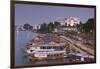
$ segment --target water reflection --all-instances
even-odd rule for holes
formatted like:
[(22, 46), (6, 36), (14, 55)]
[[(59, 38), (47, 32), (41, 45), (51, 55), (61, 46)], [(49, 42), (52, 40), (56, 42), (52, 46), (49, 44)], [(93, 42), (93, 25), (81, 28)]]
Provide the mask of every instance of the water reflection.
[(39, 65), (52, 64), (60, 64), (65, 63), (69, 63), (69, 60), (65, 58), (64, 59), (60, 59), (52, 60), (44, 60), (38, 61), (40, 60), (36, 61), (30, 61), (29, 65), (30, 64)]

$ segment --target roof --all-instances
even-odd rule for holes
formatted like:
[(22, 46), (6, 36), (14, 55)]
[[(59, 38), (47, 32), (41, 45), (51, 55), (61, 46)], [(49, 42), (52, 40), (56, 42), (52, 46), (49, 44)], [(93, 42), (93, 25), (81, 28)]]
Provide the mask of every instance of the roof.
[(37, 46), (64, 46), (66, 44), (64, 43), (55, 43), (53, 44), (50, 43), (46, 44), (37, 44)]
[[(62, 38), (54, 34), (48, 34), (50, 33), (46, 34), (42, 37), (37, 40), (39, 41), (34, 40), (36, 41), (33, 41), (32, 45), (35, 46), (64, 46), (65, 45), (65, 41), (62, 39), (60, 39), (58, 38)], [(60, 42), (57, 41), (58, 39), (59, 41)]]

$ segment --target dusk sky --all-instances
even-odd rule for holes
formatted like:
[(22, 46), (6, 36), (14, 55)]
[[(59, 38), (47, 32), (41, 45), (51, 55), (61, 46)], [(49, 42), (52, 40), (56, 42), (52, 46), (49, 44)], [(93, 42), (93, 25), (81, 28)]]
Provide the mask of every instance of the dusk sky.
[(75, 17), (80, 19), (82, 22), (83, 23), (85, 23), (89, 18), (93, 18), (94, 16), (94, 8), (86, 8), (72, 7), (66, 7), (52, 6), (41, 5), (37, 5), (23, 4), (16, 4), (15, 7), (15, 25), (22, 25), (26, 23), (28, 23), (32, 25), (35, 25), (40, 24), (44, 22), (48, 23), (62, 18), (62, 19), (66, 17), (67, 18), (71, 16), (71, 17)]

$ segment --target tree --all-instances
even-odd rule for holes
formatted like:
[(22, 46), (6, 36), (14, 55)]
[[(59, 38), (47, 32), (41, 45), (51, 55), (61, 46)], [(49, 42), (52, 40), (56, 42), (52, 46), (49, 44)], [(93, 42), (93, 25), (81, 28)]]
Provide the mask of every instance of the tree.
[(54, 24), (55, 29), (56, 27), (60, 26), (60, 22), (55, 21)]
[(54, 30), (54, 26), (53, 22), (51, 22), (47, 24), (45, 22), (40, 25), (40, 29), (38, 31), (42, 33), (50, 33)]
[(90, 32), (92, 29), (92, 31), (95, 30), (95, 23), (93, 18), (92, 18), (88, 19), (88, 20), (83, 26), (84, 31), (86, 32)]
[(23, 28), (26, 30), (32, 30), (33, 27), (29, 24), (24, 24)]
[(50, 22), (48, 25), (48, 32), (52, 32), (54, 30), (54, 26), (53, 22)]
[(79, 24), (76, 24), (76, 26), (78, 30), (78, 31), (82, 32), (82, 30), (83, 26), (81, 20)]
[(39, 32), (44, 33), (46, 33), (48, 30), (47, 25), (48, 24), (45, 23), (41, 24)]
[(32, 30), (33, 28), (34, 27), (30, 25), (29, 30)]

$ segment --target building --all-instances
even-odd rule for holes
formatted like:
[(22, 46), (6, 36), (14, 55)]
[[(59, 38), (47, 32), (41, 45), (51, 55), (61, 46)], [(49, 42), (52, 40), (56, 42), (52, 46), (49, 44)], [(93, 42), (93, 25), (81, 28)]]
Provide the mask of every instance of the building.
[(37, 30), (40, 29), (40, 25), (33, 25), (33, 30)]
[(16, 25), (15, 28), (16, 31), (24, 31), (25, 30), (22, 25)]
[(73, 31), (78, 32), (77, 25), (78, 24), (80, 24), (80, 22), (79, 18), (71, 17), (67, 18), (66, 18), (59, 21), (60, 22), (60, 26), (59, 27), (54, 29), (54, 32), (63, 33), (61, 32), (68, 31)]
[(70, 26), (68, 25), (73, 26), (77, 26), (75, 25), (80, 24), (80, 22), (79, 18), (71, 17), (67, 18), (67, 19), (66, 23), (67, 21), (67, 26)]
[[(66, 30), (72, 31), (70, 30), (74, 31), (77, 31), (76, 25), (79, 24), (80, 24), (80, 22), (79, 18), (71, 17), (67, 18), (66, 18), (58, 20), (57, 22), (61, 23), (60, 24), (59, 28), (55, 28), (53, 32), (64, 32)], [(37, 30), (41, 28), (39, 27), (42, 25), (38, 24), (40, 25), (35, 25), (33, 26), (33, 30)]]
[(59, 20), (61, 26), (77, 26), (75, 25), (80, 24), (80, 22), (79, 18), (71, 17), (67, 18), (65, 18), (61, 20)]

